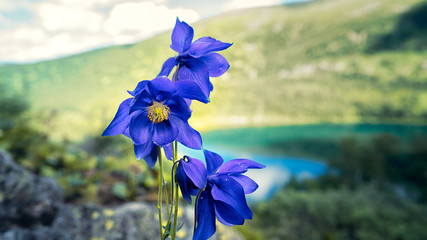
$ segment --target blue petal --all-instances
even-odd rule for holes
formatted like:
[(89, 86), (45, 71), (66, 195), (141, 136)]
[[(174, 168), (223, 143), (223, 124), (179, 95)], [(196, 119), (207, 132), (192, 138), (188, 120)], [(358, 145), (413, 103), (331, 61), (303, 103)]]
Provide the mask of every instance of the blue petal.
[(168, 145), (163, 146), (163, 149), (165, 153), (167, 159), (172, 160), (173, 156), (173, 153), (172, 144), (168, 144)]
[(153, 134), (152, 141), (156, 144), (162, 146), (172, 143), (177, 137), (179, 132), (176, 126), (171, 124), (169, 120), (166, 120), (159, 123), (153, 124)]
[(124, 100), (120, 105), (116, 114), (112, 121), (102, 134), (102, 136), (106, 136), (113, 135), (123, 134), (128, 127), (131, 119), (131, 115), (130, 117), (129, 112), (130, 105), (132, 101), (132, 97), (128, 99)]
[(215, 173), (222, 164), (224, 161), (222, 157), (218, 154), (207, 150), (203, 150), (206, 162), (208, 175), (211, 175)]
[(129, 94), (133, 96), (135, 96), (139, 93), (145, 88), (146, 88), (147, 84), (148, 84), (149, 80), (142, 80), (144, 81), (140, 81), (134, 91), (128, 91)]
[[(177, 168), (176, 175), (176, 179), (180, 187), (182, 196), (187, 202), (191, 204), (192, 202), (190, 193), (191, 185), (191, 181), (186, 174), (183, 168), (182, 164), (184, 161), (183, 162), (182, 159)], [(195, 188), (194, 184), (193, 185)]]
[(200, 133), (194, 129), (187, 123), (185, 123), (182, 128), (179, 129), (179, 134), (177, 138), (177, 141), (189, 148), (194, 149), (201, 149), (202, 147), (202, 139)]
[(176, 59), (176, 57), (173, 57), (169, 58), (165, 61), (159, 74), (157, 75), (160, 76), (169, 76), (169, 75), (172, 70), (178, 63)]
[(172, 96), (169, 99), (163, 103), (168, 106), (171, 112), (169, 113), (176, 116), (185, 121), (189, 119), (191, 116), (191, 110), (183, 98), (177, 94), (176, 94)]
[(208, 103), (210, 99), (206, 97), (201, 89), (197, 83), (193, 81), (187, 80), (181, 80), (175, 83), (176, 88), (177, 86), (178, 94), (182, 97), (188, 99), (197, 100), (204, 103)]
[(203, 37), (198, 39), (193, 43), (188, 51), (189, 55), (195, 58), (198, 58), (205, 54), (215, 51), (220, 51), (226, 49), (232, 45), (233, 44), (227, 43), (225, 43), (210, 37)]
[(233, 179), (240, 183), (244, 190), (244, 193), (247, 194), (253, 193), (258, 187), (258, 184), (250, 178), (244, 175), (230, 175)]
[(148, 106), (152, 105), (152, 101), (151, 96), (146, 90), (143, 90), (139, 92), (133, 100), (130, 106), (129, 111), (131, 113), (140, 110), (145, 110)]
[(186, 51), (190, 46), (194, 35), (194, 31), (193, 28), (186, 23), (182, 21), (182, 23), (177, 17), (176, 22), (176, 24), (172, 32), (172, 37), (171, 35), (172, 44), (169, 46), (178, 53), (182, 53)]
[(238, 212), (233, 208), (229, 205), (221, 201), (214, 201), (215, 203), (215, 210), (217, 219), (222, 223), (227, 226), (242, 225), (244, 222), (244, 218), (240, 216)]
[(129, 127), (127, 128), (126, 129), (123, 133), (123, 135), (124, 135), (129, 138), (131, 138), (130, 134)]
[(157, 153), (157, 146), (155, 145), (151, 142), (147, 142), (146, 144), (139, 144), (141, 145), (134, 144), (134, 150), (137, 160), (144, 159), (151, 168), (153, 168), (155, 165), (157, 158), (158, 154)]
[(142, 113), (133, 117), (131, 120), (129, 128), (130, 136), (132, 140), (135, 144), (143, 144), (151, 140), (153, 124), (146, 115), (146, 113)]
[(154, 147), (151, 152), (146, 156), (142, 158), (146, 161), (147, 165), (149, 165), (150, 168), (154, 168), (155, 165), (157, 160), (158, 155), (157, 146), (154, 146)]
[(246, 200), (243, 188), (239, 183), (229, 176), (225, 175), (216, 178), (213, 186), (211, 191), (213, 199), (217, 201), (221, 201), (229, 205), (233, 208), (238, 212), (240, 216), (246, 219), (252, 219), (253, 215), (252, 212), (248, 206)]
[(154, 79), (148, 83), (148, 87), (152, 95), (158, 102), (163, 101), (167, 99), (177, 91), (175, 86), (174, 85), (167, 77), (162, 76)]
[(212, 77), (218, 77), (225, 73), (229, 68), (230, 66), (227, 60), (221, 55), (217, 53), (210, 53), (200, 58), (209, 68), (209, 76)]
[(265, 168), (265, 166), (254, 161), (246, 159), (234, 159), (229, 161), (222, 166), (219, 171), (219, 174), (241, 173), (245, 172), (249, 169), (260, 169)]
[(190, 108), (192, 101), (192, 100), (184, 98), (185, 101)]
[(171, 115), (169, 117), (172, 124), (176, 125), (179, 130), (179, 132), (178, 136), (176, 140), (187, 147), (194, 149), (201, 149), (202, 145), (202, 139), (200, 133), (192, 128), (188, 123), (187, 121), (184, 121), (175, 116)]
[(197, 205), (197, 225), (196, 230), (193, 236), (193, 240), (205, 240), (211, 237), (215, 233), (216, 229), (215, 212), (214, 205), (214, 201), (208, 190), (206, 190), (201, 193), (200, 198)]
[(206, 169), (202, 161), (198, 160), (199, 159), (188, 157), (188, 156), (186, 157), (187, 161), (182, 161), (181, 160), (180, 165), (182, 164), (183, 169), (186, 174), (191, 180), (197, 188), (202, 189), (206, 186), (207, 180), (207, 174)]
[(192, 181), (189, 177), (185, 172), (184, 170), (183, 163), (185, 164), (184, 160), (181, 159), (181, 160), (177, 168), (176, 179), (180, 187), (182, 195), (185, 200), (191, 204), (192, 202), (191, 197), (193, 194), (193, 196), (197, 195), (200, 190)]
[(178, 73), (178, 81), (183, 80), (188, 80), (196, 82), (197, 84), (200, 88), (202, 92), (197, 94), (203, 94), (205, 98), (209, 98), (210, 91), (212, 91), (213, 87), (210, 81), (209, 80), (209, 69), (207, 65), (202, 61), (198, 59), (192, 59), (184, 62), (180, 69)]

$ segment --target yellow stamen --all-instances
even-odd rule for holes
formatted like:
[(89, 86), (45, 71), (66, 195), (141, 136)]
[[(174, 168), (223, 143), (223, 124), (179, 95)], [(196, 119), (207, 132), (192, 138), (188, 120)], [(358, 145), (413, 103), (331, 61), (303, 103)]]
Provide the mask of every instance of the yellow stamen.
[(170, 112), (170, 108), (162, 103), (157, 102), (153, 102), (153, 103), (148, 109), (148, 118), (154, 123), (159, 123), (165, 120), (168, 120), (168, 116)]

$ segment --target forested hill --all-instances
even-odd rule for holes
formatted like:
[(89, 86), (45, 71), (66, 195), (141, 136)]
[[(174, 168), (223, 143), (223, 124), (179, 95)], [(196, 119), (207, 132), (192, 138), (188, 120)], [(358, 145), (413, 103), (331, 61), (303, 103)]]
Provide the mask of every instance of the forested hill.
[[(215, 87), (210, 103), (202, 108), (197, 104), (193, 104), (192, 124), (197, 128), (205, 129), (246, 126), (295, 124), (321, 122), (389, 122), (422, 123), (427, 120), (427, 33), (426, 29), (427, 3), (419, 0), (324, 0), (305, 4), (241, 10), (203, 20), (193, 25), (196, 37), (211, 36), (220, 40), (235, 44), (223, 53), (232, 66), (226, 75), (212, 80)], [(53, 128), (71, 136), (76, 127), (85, 132), (100, 131), (112, 118), (119, 104), (127, 95), (125, 90), (133, 89), (139, 80), (152, 79), (157, 75), (164, 60), (175, 54), (170, 48), (170, 31), (132, 45), (110, 47), (56, 60), (24, 65), (4, 65), (0, 67), (0, 96), (5, 97), (18, 96), (28, 98), (33, 110), (46, 116), (54, 116), (56, 124)]]

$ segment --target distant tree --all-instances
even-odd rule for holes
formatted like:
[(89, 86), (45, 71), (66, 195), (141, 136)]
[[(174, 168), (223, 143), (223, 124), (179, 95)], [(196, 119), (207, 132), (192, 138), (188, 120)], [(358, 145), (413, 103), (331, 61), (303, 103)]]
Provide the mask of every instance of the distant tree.
[(311, 192), (290, 190), (280, 192), (269, 201), (256, 207), (254, 220), (250, 225), (262, 230), (263, 239), (304, 240), (403, 240), (421, 240), (427, 238), (427, 208), (390, 193), (378, 192), (374, 187), (364, 187), (356, 191), (342, 190), (315, 191)]

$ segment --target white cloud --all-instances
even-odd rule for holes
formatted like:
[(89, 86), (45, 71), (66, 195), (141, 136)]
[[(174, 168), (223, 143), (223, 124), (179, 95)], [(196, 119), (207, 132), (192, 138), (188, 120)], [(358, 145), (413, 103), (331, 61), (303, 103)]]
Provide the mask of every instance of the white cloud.
[(82, 31), (86, 30), (90, 32), (95, 32), (101, 30), (102, 23), (104, 19), (103, 15), (99, 13), (74, 6), (61, 5), (57, 3), (46, 3), (39, 6), (37, 10), (37, 14), (41, 21), (42, 27), (48, 31), (69, 30), (77, 30)]
[[(124, 3), (126, 3), (127, 1), (121, 0), (54, 0), (55, 2), (66, 5), (71, 6), (75, 6), (80, 8), (91, 9), (95, 8), (112, 7), (119, 4)], [(129, 3), (134, 3), (151, 2), (156, 4), (160, 4), (164, 5), (166, 4), (168, 0), (130, 0), (132, 1), (128, 1)]]
[(176, 17), (177, 17), (190, 23), (198, 20), (200, 17), (198, 13), (192, 10), (179, 8), (171, 9), (163, 5), (158, 5), (152, 2), (131, 3), (130, 2), (117, 5), (112, 10), (107, 20), (104, 24), (105, 31), (110, 34), (116, 36), (115, 39), (117, 43), (128, 42), (147, 37), (159, 32), (172, 28), (175, 22)]
[(173, 28), (177, 16), (189, 23), (196, 21), (201, 17), (196, 11), (182, 8), (170, 8), (165, 5), (168, 0), (163, 0), (132, 2), (124, 2), (120, 0), (47, 0), (36, 2), (32, 2), (28, 0), (17, 1), (9, 0), (0, 0), (0, 5), (6, 9), (24, 9), (34, 14), (34, 19), (27, 22), (13, 23), (13, 19), (4, 18), (0, 17), (0, 62), (24, 62), (51, 59), (57, 57), (89, 50), (96, 47), (133, 42), (149, 37), (156, 33)]
[(107, 4), (112, 1), (106, 0), (56, 0), (57, 3), (61, 5), (72, 6), (84, 9), (88, 9), (92, 8), (96, 6), (102, 6)]
[(2, 24), (6, 25), (9, 21), (1, 15), (0, 16), (0, 24)]
[(269, 6), (282, 4), (283, 0), (230, 0), (230, 1), (226, 3), (223, 5), (223, 9), (226, 11), (244, 8), (252, 8), (256, 7)]
[(56, 2), (62, 5), (72, 6), (77, 7), (83, 9), (91, 9), (107, 7), (111, 7), (115, 5), (123, 2), (123, 0), (56, 0)]
[(15, 61), (19, 62), (32, 61), (51, 58), (83, 51), (109, 43), (104, 40), (109, 38), (105, 34), (103, 38), (98, 35), (81, 35), (78, 38), (75, 34), (64, 32), (60, 32), (55, 34), (47, 33), (39, 28), (22, 27), (14, 30), (1, 31), (0, 34), (6, 36), (1, 38), (0, 39), (0, 46), (8, 46), (6, 47), (0, 47), (0, 56), (7, 56), (7, 59), (0, 59), (4, 61)]
[(3, 0), (1, 1), (0, 2), (0, 9), (4, 11), (6, 10), (10, 10), (16, 8), (17, 3), (15, 2), (17, 1), (9, 0)]
[(39, 29), (32, 28), (26, 27), (21, 27), (13, 30), (5, 30), (0, 32), (2, 36), (0, 39), (0, 46), (8, 46), (6, 47), (0, 47), (0, 56), (7, 56), (8, 58), (7, 60), (17, 61), (21, 61), (29, 59), (32, 54), (33, 49), (48, 39), (44, 32)]
[(38, 29), (25, 27), (21, 27), (13, 31), (11, 31), (9, 37), (13, 39), (14, 41), (12, 42), (18, 41), (35, 42), (35, 43), (43, 41), (47, 38), (45, 34), (42, 30)]
[(35, 19), (29, 23), (7, 29), (0, 29), (0, 57), (0, 61), (7, 61), (24, 62), (48, 59), (84, 51), (97, 47), (111, 43), (111, 36), (105, 33), (102, 27), (103, 23), (107, 17), (105, 13), (100, 13), (93, 9), (86, 9), (87, 6), (79, 6), (76, 1), (71, 5), (61, 0), (56, 1), (42, 2), (34, 4), (30, 7), (35, 15)]

